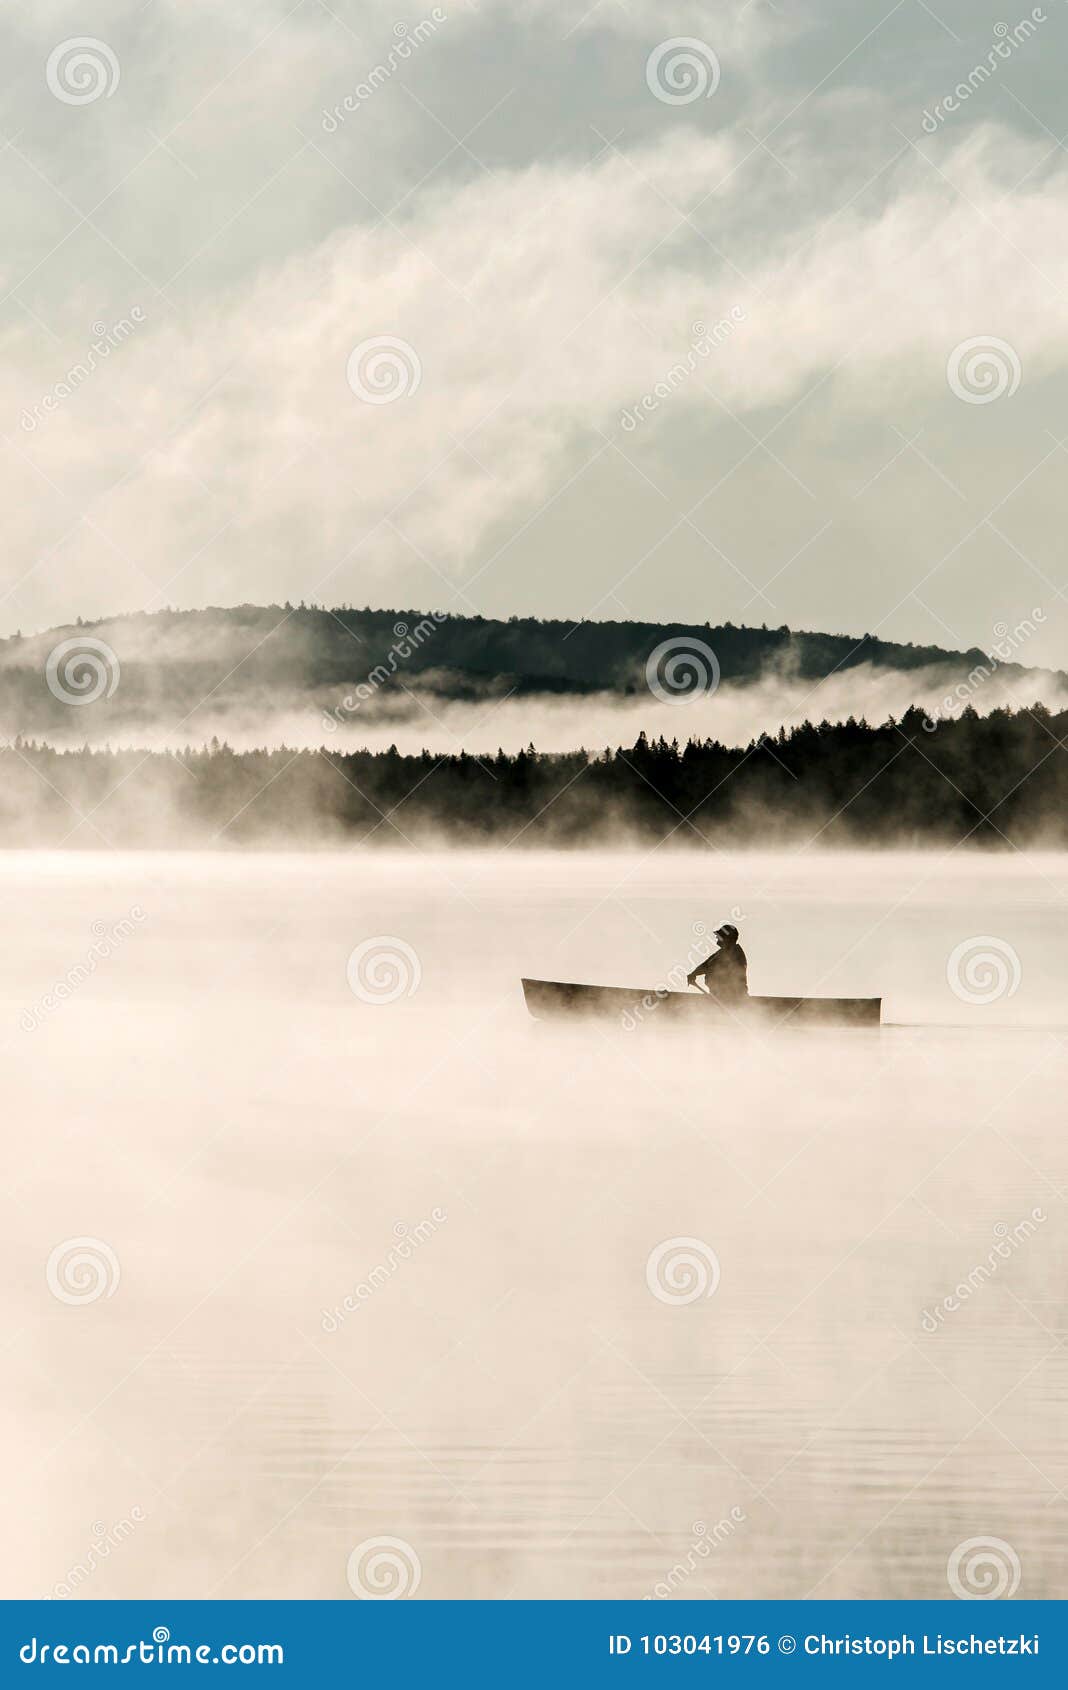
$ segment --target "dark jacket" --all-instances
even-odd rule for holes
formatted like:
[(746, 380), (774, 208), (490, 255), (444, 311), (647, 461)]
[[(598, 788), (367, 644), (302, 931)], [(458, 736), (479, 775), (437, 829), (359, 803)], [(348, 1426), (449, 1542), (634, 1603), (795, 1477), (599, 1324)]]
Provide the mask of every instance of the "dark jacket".
[(693, 971), (693, 978), (703, 979), (709, 991), (717, 998), (726, 1004), (748, 997), (747, 959), (740, 945), (736, 943), (719, 949)]

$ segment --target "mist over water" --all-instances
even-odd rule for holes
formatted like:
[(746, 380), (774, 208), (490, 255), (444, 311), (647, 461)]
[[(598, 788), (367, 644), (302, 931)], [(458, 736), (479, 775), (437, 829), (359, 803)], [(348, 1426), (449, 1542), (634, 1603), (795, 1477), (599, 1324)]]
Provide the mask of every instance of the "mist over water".
[(504, 683), (487, 684), (483, 697), (460, 699), (436, 691), (420, 676), (362, 697), (351, 687), (321, 687), (301, 693), (276, 687), (254, 702), (209, 698), (187, 714), (128, 714), (117, 696), (104, 710), (68, 711), (39, 735), (58, 747), (117, 746), (179, 751), (187, 745), (204, 745), (214, 736), (239, 751), (282, 746), (339, 753), (363, 748), (379, 752), (394, 744), (403, 756), (429, 750), (433, 755), (514, 753), (533, 742), (539, 751), (560, 752), (633, 743), (643, 731), (649, 739), (713, 739), (729, 746), (743, 746), (761, 734), (793, 729), (805, 720), (840, 722), (853, 717), (877, 724), (917, 707), (937, 719), (954, 719), (968, 704), (983, 716), (998, 708), (1027, 709), (1038, 702), (1057, 712), (1068, 704), (1068, 690), (1060, 677), (1040, 670), (1021, 675), (996, 670), (975, 686), (939, 669), (899, 671), (861, 665), (818, 681), (777, 673), (744, 685), (725, 683), (714, 692), (663, 698), (647, 690), (628, 695), (601, 693), (567, 696), (510, 692)]
[[(9, 1143), (3, 1270), (11, 1292), (7, 1349), (7, 1497), (34, 1533), (5, 1535), (6, 1591), (22, 1596), (347, 1596), (350, 1553), (374, 1536), (401, 1538), (419, 1557), (421, 1596), (945, 1596), (948, 1557), (965, 1539), (996, 1536), (1019, 1558), (1021, 1596), (1053, 1596), (1063, 1585), (1067, 1149), (1064, 1128), (1068, 865), (1062, 856), (652, 853), (20, 854), (0, 856), (7, 942), (0, 962)], [(733, 911), (757, 993), (884, 996), (881, 1032), (755, 1035), (738, 1029), (538, 1025), (525, 1014), (520, 975), (653, 988)], [(719, 1264), (692, 1296), (649, 1273), (651, 1255), (693, 1240)], [(89, 1278), (74, 1275), (56, 1247), (90, 1243)]]

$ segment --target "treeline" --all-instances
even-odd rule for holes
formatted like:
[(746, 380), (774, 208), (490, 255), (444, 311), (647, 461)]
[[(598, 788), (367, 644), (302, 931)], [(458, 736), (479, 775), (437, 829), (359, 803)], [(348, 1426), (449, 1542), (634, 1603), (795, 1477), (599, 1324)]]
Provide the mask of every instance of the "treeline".
[(985, 844), (1068, 846), (1068, 712), (1053, 714), (1038, 704), (1028, 711), (997, 710), (982, 719), (970, 707), (957, 719), (933, 723), (916, 709), (876, 727), (860, 721), (803, 725), (734, 749), (712, 740), (666, 743), (663, 739), (595, 753), (460, 755), (273, 750), (238, 753), (218, 744), (177, 754), (89, 750), (64, 752), (22, 740), (0, 751), (0, 841), (6, 844), (150, 845), (288, 843), (600, 845), (621, 841), (768, 845), (818, 837), (824, 845)]

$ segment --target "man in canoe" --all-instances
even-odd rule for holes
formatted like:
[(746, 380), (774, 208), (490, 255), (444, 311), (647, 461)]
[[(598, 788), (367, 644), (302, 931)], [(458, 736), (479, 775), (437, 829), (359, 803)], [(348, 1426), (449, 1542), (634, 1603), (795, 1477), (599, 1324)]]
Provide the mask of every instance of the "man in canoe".
[(687, 985), (693, 985), (702, 978), (707, 991), (722, 1004), (730, 1005), (748, 998), (747, 959), (738, 941), (739, 935), (736, 927), (728, 923), (717, 929), (714, 935), (719, 942), (719, 948), (687, 976)]

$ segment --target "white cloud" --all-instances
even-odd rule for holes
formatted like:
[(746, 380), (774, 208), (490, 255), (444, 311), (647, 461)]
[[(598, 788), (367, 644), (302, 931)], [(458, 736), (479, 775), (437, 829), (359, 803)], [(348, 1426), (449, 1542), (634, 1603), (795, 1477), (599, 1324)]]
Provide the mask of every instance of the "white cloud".
[[(989, 122), (922, 139), (930, 164), (894, 133), (921, 109), (905, 86), (916, 59), (896, 60), (877, 97), (839, 76), (806, 101), (764, 150), (736, 85), (695, 111), (659, 107), (644, 87), (645, 36), (693, 33), (760, 53), (782, 16), (759, 4), (663, 12), (644, 0), (588, 7), (538, 0), (539, 31), (523, 37), (531, 7), (501, 0), (457, 9), (362, 116), (331, 142), (315, 123), (393, 36), (389, 7), (288, 8), (186, 6), (147, 28), (116, 3), (97, 10), (92, 27), (121, 46), (123, 96), (75, 111), (43, 93), (43, 52), (57, 32), (76, 33), (68, 3), (18, 14), (31, 39), (14, 87), (6, 206), (23, 242), (8, 251), (0, 392), (8, 627), (148, 603), (314, 596), (445, 602), (440, 575), (462, 588), (518, 530), (532, 538), (509, 553), (510, 566), (544, 573), (544, 610), (583, 611), (713, 483), (743, 506), (747, 546), (777, 569), (824, 519), (833, 520), (824, 574), (811, 573), (791, 620), (842, 626), (840, 583), (858, 544), (877, 550), (891, 532), (902, 558), (929, 550), (930, 508), (876, 474), (898, 448), (890, 430), (948, 417), (936, 457), (955, 483), (974, 470), (977, 418), (947, 398), (945, 358), (962, 339), (991, 333), (1012, 343), (1025, 373), (1011, 416), (1043, 440), (1042, 379), (1064, 361), (1063, 237), (1066, 177), (1046, 138)], [(344, 380), (351, 347), (376, 334), (409, 340), (423, 365), (419, 391), (389, 406), (361, 405)], [(33, 430), (19, 423), (86, 353), (94, 321), (111, 322), (138, 304), (146, 321)], [(695, 319), (712, 324), (738, 307), (745, 322), (630, 434), (618, 420), (688, 355)], [(791, 485), (750, 443), (824, 379), (774, 445), (807, 478), (818, 461), (821, 506), (799, 522), (775, 494)], [(819, 37), (823, 60), (794, 87), (774, 53), (751, 96), (783, 118), (863, 34)], [(717, 584), (669, 536), (656, 561), (683, 581), (673, 614), (737, 613), (734, 603), (709, 604)], [(514, 80), (518, 91), (477, 137), (487, 173), (439, 125), (483, 112)], [(872, 625), (910, 583), (905, 564), (891, 583), (870, 577), (854, 614)], [(607, 493), (599, 470), (583, 471), (608, 434), (636, 461)], [(544, 555), (535, 549), (546, 502), (572, 525)], [(982, 413), (984, 451), (1005, 438), (1008, 412)], [(582, 19), (581, 42), (547, 55), (546, 42)], [(654, 520), (641, 507), (661, 497), (641, 477), (671, 493)], [(618, 562), (611, 549), (632, 526), (635, 548)], [(99, 211), (83, 227), (64, 198)], [(164, 299), (124, 259), (169, 285)], [(149, 126), (179, 154), (153, 153)], [(472, 592), (505, 579), (495, 562)], [(1006, 466), (1007, 486), (1031, 465)], [(537, 62), (515, 59), (524, 38)]]
[[(42, 397), (41, 369), (59, 382), (77, 345), (42, 356), (29, 331), (9, 335), (1, 400), (11, 447), (4, 465), (15, 553), (85, 517), (50, 568), (100, 584), (125, 582), (117, 599), (138, 604), (151, 595), (131, 567), (144, 569), (164, 599), (226, 598), (341, 594), (354, 577), (373, 580), (408, 552), (392, 528), (379, 528), (357, 560), (318, 583), (390, 513), (404, 536), (461, 586), (487, 542), (521, 524), (599, 444), (598, 430), (622, 440), (617, 419), (686, 355), (695, 318), (711, 323), (741, 306), (746, 320), (643, 424), (643, 440), (690, 413), (716, 415), (709, 387), (737, 414), (791, 402), (832, 366), (838, 429), (893, 402), (942, 400), (946, 353), (969, 329), (1010, 339), (1033, 377), (1062, 360), (1068, 347), (1068, 306), (1054, 282), (1062, 254), (1066, 177), (1060, 168), (1005, 201), (997, 134), (967, 144), (945, 164), (963, 199), (914, 156), (902, 162), (895, 192), (878, 212), (846, 214), (797, 254), (806, 227), (769, 231), (742, 279), (726, 267), (662, 197), (685, 209), (726, 178), (715, 200), (717, 246), (747, 209), (743, 175), (732, 176), (745, 140), (690, 131), (627, 159), (611, 153), (583, 171), (564, 165), (477, 177), (461, 189), (428, 189), (404, 230), (350, 228), (181, 322), (145, 303), (146, 321), (31, 433), (17, 420)], [(419, 391), (384, 407), (361, 403), (345, 382), (346, 357), (359, 340), (396, 335), (415, 347), (423, 369)], [(206, 542), (204, 561), (165, 585)]]

